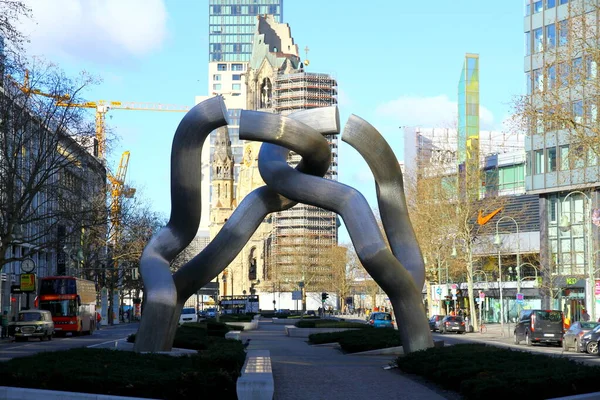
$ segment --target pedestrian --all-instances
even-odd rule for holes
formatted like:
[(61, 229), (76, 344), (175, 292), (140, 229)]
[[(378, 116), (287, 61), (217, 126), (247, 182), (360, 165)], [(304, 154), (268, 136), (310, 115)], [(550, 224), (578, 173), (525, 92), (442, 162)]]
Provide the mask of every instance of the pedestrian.
[(8, 323), (9, 325), (8, 313), (7, 311), (3, 311), (1, 318), (1, 338), (8, 338)]
[(97, 323), (96, 326), (98, 330), (100, 330), (101, 324), (101, 315), (100, 313), (96, 311), (96, 319)]
[(583, 321), (588, 321), (590, 320), (590, 316), (587, 312), (586, 309), (582, 309), (582, 311), (581, 316)]

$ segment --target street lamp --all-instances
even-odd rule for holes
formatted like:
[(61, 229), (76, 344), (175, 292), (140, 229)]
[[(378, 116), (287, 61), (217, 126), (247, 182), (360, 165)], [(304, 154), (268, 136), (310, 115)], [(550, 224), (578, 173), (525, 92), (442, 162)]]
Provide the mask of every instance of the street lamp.
[(588, 226), (587, 216), (591, 215), (592, 204), (592, 200), (588, 195), (581, 191), (576, 190), (568, 193), (563, 199), (561, 203), (561, 208), (562, 214), (560, 219), (559, 228), (564, 232), (570, 230), (571, 224), (569, 216), (562, 211), (566, 201), (572, 194), (581, 194), (585, 199), (583, 212), (573, 211), (569, 206), (569, 213), (581, 213), (583, 216), (582, 222), (587, 244), (587, 252), (588, 282), (587, 286), (588, 296), (587, 308), (591, 311), (591, 318), (594, 322), (596, 319), (595, 295), (594, 291), (595, 285), (595, 272), (593, 244), (592, 231), (591, 226)]
[(519, 268), (520, 264), (520, 247), (519, 226), (517, 222), (513, 217), (507, 216), (503, 216), (497, 220), (496, 225), (496, 233), (494, 243), (498, 248), (498, 255), (499, 277), (499, 285), (501, 316), (501, 327), (503, 331), (504, 311), (502, 286), (501, 259), (501, 254), (502, 240), (499, 233), (499, 224), (503, 219), (508, 219), (514, 222), (516, 227), (517, 249), (516, 257), (517, 257), (516, 263), (517, 283), (517, 293), (520, 293), (521, 289), (520, 284), (520, 272)]

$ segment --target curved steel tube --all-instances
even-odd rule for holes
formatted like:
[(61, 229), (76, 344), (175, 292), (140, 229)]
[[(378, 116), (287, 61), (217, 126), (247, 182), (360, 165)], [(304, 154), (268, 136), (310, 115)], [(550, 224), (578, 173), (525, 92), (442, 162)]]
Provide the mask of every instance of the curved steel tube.
[(200, 154), (205, 140), (213, 130), (227, 124), (226, 109), (221, 96), (207, 100), (195, 106), (184, 116), (177, 129), (173, 141), (171, 153), (171, 215), (168, 224), (155, 234), (143, 251), (140, 263), (140, 271), (144, 284), (145, 295), (144, 304), (144, 316), (141, 321), (134, 348), (136, 352), (149, 351), (161, 351), (170, 349), (178, 322), (178, 316), (174, 311), (177, 304), (177, 292), (169, 267), (170, 262), (193, 240), (199, 226), (201, 210), (200, 184), (201, 180), (201, 165)]
[[(420, 289), (416, 287), (412, 277), (386, 246), (376, 221), (367, 202), (361, 194), (353, 188), (337, 182), (301, 173), (289, 167), (286, 161), (289, 150), (273, 144), (263, 144), (259, 156), (259, 169), (264, 180), (270, 187), (289, 198), (336, 212), (341, 215), (349, 232), (357, 253), (364, 267), (388, 295), (393, 305), (397, 320), (402, 322), (398, 327), (405, 351), (409, 352), (424, 349), (433, 346), (432, 338), (421, 301)], [(312, 148), (299, 140), (295, 151), (304, 157), (312, 152)], [(279, 135), (263, 132), (259, 139), (266, 142), (279, 143)], [(255, 140), (255, 135), (246, 131), (243, 138)], [(310, 192), (304, 188), (311, 188)]]
[[(178, 270), (173, 276), (181, 305), (192, 295), (209, 282), (228, 266), (235, 258), (269, 213), (287, 210), (297, 204), (275, 192), (266, 185), (254, 190), (243, 199), (216, 236), (203, 251)], [(339, 115), (336, 107), (326, 108), (300, 111), (285, 117), (278, 116), (264, 119), (257, 117), (266, 113), (242, 110), (240, 121), (240, 138), (243, 140), (247, 131), (255, 132), (258, 138), (263, 131), (275, 132), (283, 143), (292, 147), (297, 147), (298, 130), (311, 130), (310, 134), (302, 140), (309, 141), (314, 151), (297, 166), (298, 171), (313, 175), (322, 176), (328, 171), (331, 155), (327, 140), (320, 134), (335, 133), (339, 132)], [(304, 121), (306, 124), (295, 121)], [(271, 116), (275, 114), (265, 114)]]
[(377, 130), (370, 123), (355, 115), (351, 115), (345, 126), (341, 139), (357, 150), (367, 163), (375, 178), (378, 203), (383, 226), (392, 251), (394, 255), (410, 273), (414, 280), (417, 288), (422, 288), (425, 280), (425, 267), (423, 259), (409, 215), (405, 197), (402, 174), (399, 164), (395, 155), (389, 145)]
[[(200, 139), (186, 135), (189, 120), (186, 114), (175, 136), (172, 152), (172, 182), (172, 212), (169, 224), (153, 237), (142, 255), (143, 270), (147, 277), (143, 276), (144, 282), (149, 281), (143, 319), (136, 338), (135, 351), (169, 351), (172, 347), (174, 336), (182, 306), (187, 299), (226, 268), (247, 242), (263, 220), (271, 212), (284, 210), (296, 204), (265, 186), (252, 191), (239, 205), (217, 235), (203, 251), (183, 266), (171, 277), (168, 267), (173, 257), (189, 244), (197, 231), (200, 215), (200, 154), (205, 135)], [(305, 121), (324, 133), (339, 132), (339, 119), (337, 108), (330, 109), (308, 110), (292, 114), (284, 120), (291, 126), (295, 125), (294, 118)], [(298, 166), (299, 171), (323, 176), (328, 169), (331, 157), (326, 139), (323, 144), (314, 144), (317, 151)], [(281, 120), (272, 120), (273, 124), (262, 128), (282, 131)], [(293, 136), (288, 135), (281, 140), (293, 146)], [(323, 139), (316, 130), (313, 134)], [(303, 129), (312, 129), (301, 124)]]

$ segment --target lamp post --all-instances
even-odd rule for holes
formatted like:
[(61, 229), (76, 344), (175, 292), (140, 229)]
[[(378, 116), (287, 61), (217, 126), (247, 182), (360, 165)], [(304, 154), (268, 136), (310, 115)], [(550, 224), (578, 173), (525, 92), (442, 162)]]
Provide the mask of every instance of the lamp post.
[(498, 248), (499, 281), (500, 302), (501, 314), (501, 326), (503, 330), (504, 313), (502, 285), (501, 262), (501, 254), (502, 240), (499, 234), (499, 224), (502, 220), (507, 219), (511, 220), (515, 224), (516, 228), (517, 248), (516, 256), (517, 258), (516, 262), (517, 284), (517, 293), (520, 293), (521, 289), (520, 284), (520, 272), (519, 268), (520, 264), (520, 247), (519, 226), (517, 222), (513, 217), (507, 216), (503, 216), (497, 220), (496, 225), (496, 233), (494, 243)]
[(563, 211), (566, 200), (573, 194), (581, 194), (585, 199), (583, 212), (572, 211), (570, 206), (569, 208), (569, 213), (581, 213), (583, 217), (582, 220), (583, 228), (587, 243), (586, 254), (587, 252), (588, 282), (587, 286), (588, 295), (587, 297), (588, 301), (587, 307), (591, 312), (591, 317), (592, 321), (596, 321), (595, 298), (595, 272), (593, 244), (592, 231), (591, 225), (588, 228), (588, 218), (590, 215), (592, 207), (592, 200), (588, 195), (581, 191), (576, 190), (568, 193), (563, 199), (561, 203), (561, 210), (562, 214), (560, 220), (559, 228), (564, 232), (569, 230), (571, 226), (570, 218)]
[[(482, 311), (484, 298), (478, 297), (479, 301), (479, 320), (480, 324), (482, 320)], [(481, 270), (478, 270), (473, 272), (473, 277), (477, 274), (479, 273), (484, 275), (485, 279), (486, 287), (487, 288), (489, 280), (486, 272)]]

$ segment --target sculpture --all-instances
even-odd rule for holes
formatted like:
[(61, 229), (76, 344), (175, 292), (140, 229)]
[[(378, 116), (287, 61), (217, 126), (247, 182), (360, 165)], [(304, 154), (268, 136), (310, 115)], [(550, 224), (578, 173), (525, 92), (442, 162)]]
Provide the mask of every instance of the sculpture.
[[(168, 266), (170, 261), (191, 242), (199, 224), (200, 214), (200, 157), (202, 144), (210, 131), (226, 124), (224, 104), (220, 96), (198, 104), (185, 116), (176, 131), (171, 154), (171, 188), (172, 208), (170, 222), (154, 236), (144, 250), (139, 264), (146, 294), (144, 313), (134, 347), (135, 351), (167, 351), (171, 349), (179, 315), (185, 301), (227, 267), (269, 213), (289, 209), (299, 201), (338, 212), (345, 221), (360, 260), (371, 275), (388, 295), (395, 311), (400, 333), (406, 353), (434, 345), (419, 294), (424, 280), (424, 264), (406, 209), (401, 174), (397, 161), (387, 143), (372, 126), (357, 117), (350, 117), (343, 138), (360, 152), (367, 161), (376, 178), (378, 199), (384, 226), (392, 251), (387, 248), (373, 215), (364, 197), (354, 188), (322, 178), (328, 170), (331, 156), (327, 140), (321, 135), (339, 132), (339, 115), (336, 107), (305, 110), (287, 116), (243, 110), (240, 121), (240, 138), (265, 142), (259, 154), (259, 169), (267, 185), (256, 189), (244, 198), (218, 234), (204, 250), (171, 276)], [(286, 157), (290, 149), (303, 156), (296, 169), (287, 166)]]

